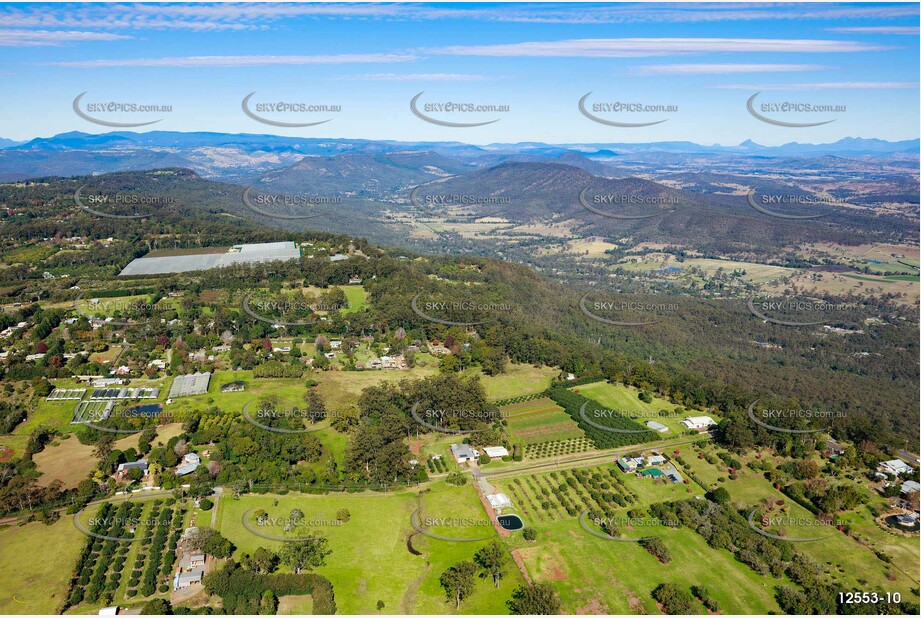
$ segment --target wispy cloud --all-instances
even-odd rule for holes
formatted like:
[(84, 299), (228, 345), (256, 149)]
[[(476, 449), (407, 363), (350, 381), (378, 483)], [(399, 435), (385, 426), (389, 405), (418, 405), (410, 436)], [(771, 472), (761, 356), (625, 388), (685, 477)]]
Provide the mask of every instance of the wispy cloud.
[(194, 56), (150, 58), (107, 59), (46, 63), (52, 66), (76, 68), (140, 67), (243, 67), (269, 65), (321, 65), (406, 62), (416, 60), (417, 56), (409, 54), (342, 54), (338, 55), (256, 55)]
[(871, 51), (887, 49), (885, 47), (850, 41), (798, 39), (745, 39), (723, 38), (622, 38), (618, 39), (576, 39), (556, 41), (539, 41), (493, 45), (451, 46), (425, 50), (431, 53), (462, 56), (569, 57), (592, 58), (661, 56), (682, 54), (735, 52), (742, 53), (762, 52), (781, 53), (822, 53)]
[(921, 30), (918, 26), (863, 26), (859, 27), (843, 27), (827, 28), (830, 31), (845, 33), (880, 34), (903, 35), (918, 35)]
[(59, 31), (37, 30), (7, 29), (0, 29), (0, 46), (11, 47), (59, 46), (69, 43), (88, 41), (109, 41), (131, 39), (131, 36), (113, 34), (109, 33), (80, 31)]
[(584, 3), (508, 4), (488, 7), (470, 6), (459, 7), (441, 4), (351, 3), (281, 4), (268, 3), (130, 4), (39, 6), (5, 6), (0, 13), (0, 25), (51, 27), (84, 27), (102, 25), (118, 28), (168, 28), (221, 29), (239, 27), (253, 27), (296, 17), (322, 17), (347, 19), (428, 20), (462, 19), (530, 23), (683, 23), (729, 21), (827, 19), (881, 19), (918, 16), (918, 6), (909, 4), (883, 5), (784, 4), (770, 3), (712, 3), (708, 4), (674, 3), (649, 4), (635, 3), (598, 4)]
[(337, 80), (350, 81), (440, 81), (460, 82), (481, 81), (492, 79), (485, 76), (473, 74), (441, 73), (415, 73), (407, 74), (385, 73), (377, 73), (375, 74), (366, 74), (336, 77)]
[(919, 89), (919, 83), (915, 82), (821, 82), (819, 83), (781, 84), (755, 85), (737, 84), (719, 85), (713, 87), (723, 89), (757, 91), (781, 91), (831, 90), (872, 89)]
[(666, 64), (664, 65), (648, 65), (631, 67), (627, 73), (634, 75), (687, 75), (720, 74), (765, 73), (814, 71), (825, 70), (830, 67), (822, 65), (794, 64)]
[(267, 2), (263, 3), (227, 3), (175, 4), (137, 3), (37, 5), (0, 5), (0, 27), (141, 29), (222, 30), (259, 29), (297, 17), (402, 21), (466, 20), (497, 22), (582, 24), (687, 23), (768, 20), (808, 20), (917, 18), (919, 8), (913, 4), (871, 5), (748, 3), (669, 3), (653, 4), (631, 3), (594, 4), (580, 3), (508, 4), (485, 7), (474, 5), (460, 7), (442, 4), (356, 3), (283, 4)]

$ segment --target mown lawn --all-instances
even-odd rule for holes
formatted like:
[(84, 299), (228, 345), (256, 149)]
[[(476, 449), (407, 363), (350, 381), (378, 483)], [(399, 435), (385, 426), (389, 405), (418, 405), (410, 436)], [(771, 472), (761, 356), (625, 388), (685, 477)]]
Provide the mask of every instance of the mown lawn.
[(591, 399), (611, 410), (617, 410), (636, 417), (637, 422), (644, 424), (648, 421), (653, 420), (663, 424), (670, 429), (661, 435), (665, 437), (672, 437), (685, 434), (688, 430), (679, 423), (688, 416), (708, 415), (718, 422), (719, 418), (709, 412), (689, 411), (679, 413), (675, 411), (679, 406), (658, 397), (653, 396), (651, 403), (645, 403), (638, 398), (640, 391), (634, 387), (621, 384), (614, 384), (604, 381), (573, 387), (571, 390)]
[(488, 400), (496, 400), (542, 392), (550, 386), (551, 380), (559, 374), (559, 369), (544, 366), (536, 367), (526, 364), (510, 363), (506, 365), (505, 372), (495, 376), (484, 375), (478, 370), (471, 370), (466, 373), (480, 375), (480, 380), (484, 387)]

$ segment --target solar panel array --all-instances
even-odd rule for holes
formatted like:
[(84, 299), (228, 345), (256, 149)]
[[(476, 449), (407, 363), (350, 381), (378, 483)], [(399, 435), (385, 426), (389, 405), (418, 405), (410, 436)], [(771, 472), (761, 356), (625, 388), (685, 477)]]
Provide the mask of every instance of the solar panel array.
[(207, 393), (211, 375), (209, 372), (178, 376), (174, 379), (169, 392), (170, 399)]

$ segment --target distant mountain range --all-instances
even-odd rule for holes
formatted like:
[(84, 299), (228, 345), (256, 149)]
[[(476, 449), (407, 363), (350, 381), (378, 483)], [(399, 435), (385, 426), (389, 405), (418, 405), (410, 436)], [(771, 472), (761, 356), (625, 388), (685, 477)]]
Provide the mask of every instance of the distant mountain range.
[(274, 135), (155, 131), (144, 133), (122, 131), (100, 134), (71, 132), (21, 143), (0, 138), (0, 182), (47, 176), (67, 176), (186, 166), (204, 177), (250, 183), (265, 182), (288, 186), (298, 183), (307, 172), (311, 178), (321, 178), (322, 189), (349, 190), (376, 195), (436, 178), (509, 162), (559, 163), (576, 167), (596, 176), (623, 177), (633, 174), (619, 168), (627, 160), (680, 166), (690, 157), (738, 157), (776, 161), (783, 158), (812, 159), (819, 157), (865, 157), (916, 158), (921, 147), (921, 139), (892, 142), (876, 139), (846, 138), (832, 144), (802, 144), (793, 142), (780, 146), (761, 146), (749, 140), (736, 146), (704, 145), (686, 142), (555, 144), (532, 142), (478, 146), (456, 142), (410, 142), (290, 137)]
[(119, 148), (183, 148), (236, 147), (252, 150), (291, 150), (305, 154), (330, 156), (347, 152), (379, 153), (405, 150), (416, 151), (427, 150), (460, 157), (475, 157), (490, 153), (537, 154), (543, 156), (558, 156), (570, 151), (599, 156), (614, 156), (622, 152), (658, 151), (688, 153), (724, 153), (739, 152), (771, 155), (818, 154), (867, 154), (919, 152), (921, 140), (917, 139), (893, 142), (872, 138), (844, 138), (831, 144), (815, 144), (792, 142), (779, 146), (762, 146), (748, 139), (736, 146), (708, 145), (686, 142), (548, 144), (540, 142), (500, 143), (478, 146), (457, 142), (408, 142), (381, 140), (288, 137), (264, 134), (228, 134), (224, 133), (151, 131), (146, 133), (118, 132), (99, 134), (72, 132), (21, 142), (0, 138), (0, 148), (21, 150), (99, 150)]
[(308, 186), (310, 191), (319, 195), (340, 195), (367, 198), (385, 198), (411, 185), (422, 184), (433, 180), (467, 172), (476, 168), (458, 159), (446, 157), (431, 151), (404, 151), (379, 154), (347, 153), (336, 156), (304, 157), (296, 164), (260, 177), (257, 184), (287, 191), (302, 191)]

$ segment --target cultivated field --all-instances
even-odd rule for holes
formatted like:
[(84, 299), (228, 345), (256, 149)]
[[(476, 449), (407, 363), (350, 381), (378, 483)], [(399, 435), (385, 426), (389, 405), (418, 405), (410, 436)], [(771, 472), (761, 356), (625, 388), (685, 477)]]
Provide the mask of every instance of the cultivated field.
[(549, 398), (541, 398), (533, 400), (502, 407), (502, 414), (508, 421), (508, 428), (512, 435), (526, 444), (533, 444), (553, 440), (564, 440), (575, 438), (584, 437), (584, 433), (562, 408)]
[(666, 479), (636, 478), (635, 474), (623, 472), (613, 465), (608, 464), (593, 467), (503, 478), (492, 482), (508, 494), (525, 519), (537, 523), (577, 517), (586, 509), (607, 512), (643, 506), (662, 501), (686, 499), (695, 495), (702, 495), (703, 491), (694, 484), (675, 484)]

